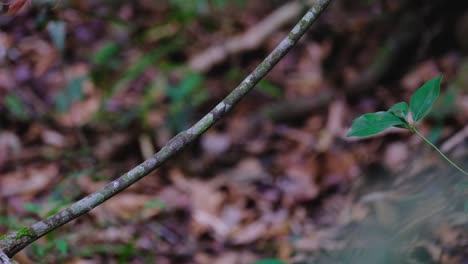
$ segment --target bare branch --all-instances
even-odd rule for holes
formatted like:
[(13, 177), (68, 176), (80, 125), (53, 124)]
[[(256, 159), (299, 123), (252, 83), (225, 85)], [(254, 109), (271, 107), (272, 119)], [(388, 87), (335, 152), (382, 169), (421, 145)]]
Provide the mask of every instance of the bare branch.
[(91, 194), (76, 202), (69, 207), (46, 219), (38, 222), (27, 228), (23, 228), (16, 232), (10, 234), (0, 240), (0, 249), (8, 256), (12, 256), (31, 243), (46, 234), (86, 213), (139, 180), (154, 170), (197, 138), (232, 109), (248, 92), (252, 90), (255, 86), (283, 57), (298, 41), (301, 37), (325, 9), (332, 0), (317, 0), (312, 4), (310, 9), (291, 31), (256, 69), (249, 75), (223, 100), (205, 116), (189, 129), (178, 134), (153, 156), (120, 177), (106, 185), (103, 189)]
[(275, 11), (263, 20), (251, 28), (246, 32), (240, 35), (234, 37), (221, 44), (216, 44), (208, 48), (190, 59), (188, 63), (189, 67), (197, 71), (206, 72), (215, 65), (220, 63), (231, 55), (234, 55), (244, 51), (254, 49), (264, 42), (267, 38), (279, 28), (291, 20), (298, 16), (303, 9), (304, 5), (298, 1), (293, 1), (284, 5)]

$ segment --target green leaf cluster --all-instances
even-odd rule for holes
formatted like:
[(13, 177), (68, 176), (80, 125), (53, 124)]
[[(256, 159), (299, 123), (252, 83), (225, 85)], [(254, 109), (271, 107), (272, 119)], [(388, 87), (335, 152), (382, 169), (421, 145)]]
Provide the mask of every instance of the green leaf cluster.
[[(350, 137), (354, 136), (361, 137), (371, 136), (381, 132), (391, 127), (395, 127), (414, 130), (414, 124), (419, 121), (428, 114), (440, 93), (440, 84), (443, 76), (438, 76), (428, 81), (423, 85), (412, 95), (409, 107), (406, 102), (400, 102), (392, 106), (389, 110), (365, 114), (355, 119), (347, 136)], [(413, 123), (409, 122), (408, 115), (410, 111)]]
[[(428, 81), (417, 90), (412, 96), (410, 100), (410, 105), (408, 106), (406, 102), (400, 102), (392, 106), (389, 110), (365, 114), (355, 119), (347, 136), (365, 137), (374, 135), (383, 131), (391, 127), (395, 127), (407, 129), (416, 134), (430, 146), (435, 149), (438, 153), (454, 167), (465, 175), (468, 175), (468, 173), (457, 165), (443, 153), (429, 140), (420, 133), (416, 128), (415, 124), (428, 114), (440, 94), (440, 84), (443, 76), (438, 76)], [(411, 112), (412, 122), (408, 119)]]

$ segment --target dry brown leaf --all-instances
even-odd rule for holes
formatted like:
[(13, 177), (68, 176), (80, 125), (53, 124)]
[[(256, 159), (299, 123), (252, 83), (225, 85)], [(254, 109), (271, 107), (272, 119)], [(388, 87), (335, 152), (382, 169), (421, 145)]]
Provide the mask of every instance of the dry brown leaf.
[(355, 160), (355, 158), (351, 153), (342, 151), (335, 151), (326, 153), (326, 168), (325, 177), (322, 183), (324, 187), (327, 187), (339, 185), (345, 183), (345, 184), (359, 175), (359, 169)]
[(304, 163), (300, 164), (293, 164), (284, 170), (290, 181), (284, 183), (280, 185), (285, 192), (287, 196), (287, 200), (293, 203), (296, 201), (310, 200), (318, 196), (320, 190), (319, 189), (315, 181), (316, 179), (316, 174), (315, 170), (310, 168), (308, 164)]
[[(56, 117), (57, 121), (62, 125), (66, 127), (71, 127), (82, 126), (90, 122), (96, 112), (99, 108), (101, 100), (99, 91), (96, 88), (93, 82), (89, 79), (85, 79), (82, 83), (82, 87), (81, 87), (84, 98), (83, 100), (73, 103), (70, 107), (69, 111), (65, 113), (61, 114)], [(90, 72), (89, 66), (83, 63), (78, 63), (68, 68), (65, 74), (68, 81), (73, 80), (77, 78), (81, 78), (85, 76), (89, 76)]]
[(210, 132), (203, 135), (201, 139), (201, 145), (203, 149), (207, 154), (212, 155), (220, 155), (226, 151), (228, 150), (231, 145), (231, 142), (229, 136), (225, 134), (215, 133)]
[(130, 137), (128, 133), (113, 133), (109, 135), (103, 135), (100, 139), (98, 145), (94, 147), (94, 155), (100, 160), (107, 160), (111, 158), (113, 154), (117, 153), (117, 151), (127, 145), (130, 141)]
[(13, 0), (8, 2), (9, 6), (7, 14), (10, 15), (14, 15), (23, 8), (26, 4), (26, 3), (31, 2), (28, 0)]
[(177, 188), (185, 192), (190, 198), (191, 205), (195, 211), (199, 210), (211, 214), (217, 214), (218, 211), (223, 200), (223, 194), (218, 190), (223, 181), (222, 179), (215, 179), (211, 181), (202, 181), (195, 179), (189, 179), (184, 176), (180, 170), (171, 170), (171, 178)]
[(329, 107), (329, 112), (327, 120), (327, 129), (332, 135), (337, 136), (342, 136), (344, 131), (343, 124), (344, 124), (344, 120), (343, 120), (346, 115), (346, 105), (344, 101), (345, 100), (339, 99), (332, 102)]
[(124, 193), (116, 196), (106, 202), (102, 206), (102, 210), (106, 210), (107, 212), (116, 216), (123, 220), (140, 219), (144, 218), (144, 220), (157, 214), (161, 211), (161, 207), (155, 206), (147, 206), (155, 197), (150, 195), (146, 195), (130, 193)]
[(159, 193), (158, 197), (163, 203), (167, 205), (168, 208), (175, 209), (185, 208), (190, 206), (191, 202), (190, 196), (184, 192), (173, 186), (167, 186)]
[(13, 260), (21, 264), (30, 264), (34, 263), (26, 253), (25, 251), (20, 251), (14, 256)]
[(5, 131), (0, 133), (0, 168), (9, 160), (14, 159), (20, 154), (22, 147), (21, 141), (20, 140), (17, 135), (13, 133)]
[(74, 103), (71, 107), (70, 111), (64, 114), (57, 117), (57, 121), (62, 125), (66, 127), (74, 127), (78, 126), (79, 127), (84, 125), (88, 123), (92, 118), (96, 112), (99, 108), (100, 103), (100, 99), (96, 97), (92, 97), (83, 101)]
[(290, 97), (304, 96), (314, 94), (320, 89), (323, 83), (322, 64), (323, 59), (327, 56), (330, 49), (329, 43), (320, 44), (315, 42), (308, 44), (302, 55), (299, 58), (297, 65), (296, 72), (292, 73), (291, 77), (286, 79), (286, 83), (287, 87), (286, 91)]
[(55, 147), (60, 147), (58, 148), (64, 147), (67, 145), (67, 141), (66, 137), (57, 131), (49, 129), (44, 129), (41, 134), (41, 137), (44, 143)]
[(193, 218), (195, 222), (195, 229), (200, 233), (206, 231), (209, 229), (213, 230), (217, 236), (217, 237), (224, 238), (227, 236), (230, 230), (229, 226), (228, 226), (218, 217), (214, 215), (201, 210), (197, 210), (193, 212)]
[(40, 38), (35, 36), (31, 36), (22, 40), (18, 46), (19, 51), (23, 54), (27, 54), (29, 56), (27, 57), (32, 63), (34, 72), (34, 76), (38, 77), (43, 75), (45, 73), (57, 62), (58, 52), (53, 44), (46, 41)]
[(28, 167), (24, 170), (20, 170), (6, 174), (2, 175), (0, 178), (0, 196), (25, 195), (34, 195), (41, 191), (44, 191), (53, 180), (58, 174), (58, 164), (48, 164), (43, 166), (34, 166)]
[(86, 193), (92, 193), (97, 191), (103, 188), (106, 184), (106, 182), (99, 181), (101, 182), (93, 181), (90, 176), (91, 175), (83, 175), (77, 179), (77, 183), (78, 187)]
[[(188, 202), (193, 211), (194, 228), (198, 233), (206, 231), (210, 229), (214, 231), (218, 236), (222, 237), (226, 236), (229, 231), (228, 226), (218, 217), (219, 211), (224, 200), (224, 195), (218, 190), (222, 180), (218, 179), (215, 179), (211, 181), (202, 181), (194, 179), (187, 179), (179, 170), (173, 170), (171, 174), (171, 178), (177, 188), (186, 192), (189, 198)], [(180, 194), (176, 199), (179, 199)], [(160, 197), (164, 200), (163, 196)]]
[(256, 221), (242, 228), (233, 234), (232, 235), (232, 239), (234, 244), (240, 245), (247, 244), (251, 243), (261, 238), (267, 233), (268, 229), (268, 228), (267, 224), (261, 221)]
[(247, 184), (255, 181), (264, 179), (268, 179), (270, 176), (263, 166), (261, 164), (258, 159), (252, 158), (246, 158), (238, 163), (236, 167), (230, 170), (225, 171), (223, 174), (229, 181), (233, 181), (237, 183), (243, 184)]

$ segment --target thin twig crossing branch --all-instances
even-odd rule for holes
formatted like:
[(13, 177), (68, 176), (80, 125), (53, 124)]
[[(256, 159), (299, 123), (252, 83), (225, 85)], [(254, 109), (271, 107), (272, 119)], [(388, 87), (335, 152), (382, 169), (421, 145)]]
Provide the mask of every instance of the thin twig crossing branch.
[(102, 189), (85, 197), (63, 210), (52, 216), (47, 218), (17, 232), (12, 233), (0, 240), (0, 248), (6, 255), (11, 257), (19, 251), (37, 239), (84, 214), (133, 184), (157, 168), (201, 135), (217, 121), (230, 111), (248, 92), (252, 90), (255, 86), (284, 56), (291, 49), (325, 9), (332, 0), (316, 0), (311, 6), (309, 10), (290, 32), (250, 75), (249, 75), (222, 101), (206, 115), (189, 129), (178, 134), (153, 156), (115, 180), (109, 183)]

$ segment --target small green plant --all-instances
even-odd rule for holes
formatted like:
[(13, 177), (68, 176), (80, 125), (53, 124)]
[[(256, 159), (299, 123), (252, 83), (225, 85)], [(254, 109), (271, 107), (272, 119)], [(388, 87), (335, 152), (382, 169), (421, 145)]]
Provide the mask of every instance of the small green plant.
[[(355, 119), (347, 136), (366, 137), (379, 133), (390, 127), (395, 127), (407, 129), (416, 134), (439, 153), (442, 157), (463, 174), (468, 175), (468, 173), (462, 169), (452, 161), (416, 129), (416, 123), (429, 113), (431, 108), (438, 97), (440, 93), (440, 84), (443, 76), (439, 76), (428, 81), (423, 85), (412, 95), (409, 107), (406, 102), (400, 102), (394, 105), (387, 111), (381, 111), (373, 113), (367, 113)], [(409, 111), (413, 120), (409, 120)]]

